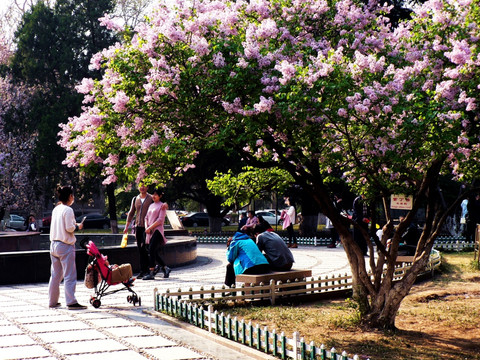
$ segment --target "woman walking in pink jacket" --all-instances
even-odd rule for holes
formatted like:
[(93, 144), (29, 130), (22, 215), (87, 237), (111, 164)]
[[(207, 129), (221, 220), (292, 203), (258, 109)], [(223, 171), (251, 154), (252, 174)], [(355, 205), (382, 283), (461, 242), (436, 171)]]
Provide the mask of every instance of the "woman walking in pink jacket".
[(149, 248), (149, 274), (143, 277), (143, 280), (153, 280), (157, 272), (161, 269), (164, 274), (164, 278), (168, 278), (171, 270), (165, 263), (159, 254), (160, 247), (166, 244), (166, 239), (164, 233), (164, 224), (167, 208), (168, 210), (168, 205), (161, 201), (164, 193), (161, 189), (155, 189), (152, 194), (153, 202), (149, 207), (145, 219), (145, 232), (146, 238), (145, 242)]

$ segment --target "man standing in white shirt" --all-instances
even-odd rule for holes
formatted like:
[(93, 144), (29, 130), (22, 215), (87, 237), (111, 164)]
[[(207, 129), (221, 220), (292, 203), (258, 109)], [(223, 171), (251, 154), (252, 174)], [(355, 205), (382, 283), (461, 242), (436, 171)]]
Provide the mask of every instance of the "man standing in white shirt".
[(50, 247), (51, 269), (51, 277), (49, 283), (49, 304), (50, 308), (55, 308), (61, 306), (59, 299), (59, 285), (64, 278), (64, 284), (65, 298), (68, 309), (75, 310), (86, 309), (86, 306), (80, 305), (76, 299), (75, 294), (77, 279), (77, 275), (75, 259), (75, 245), (76, 239), (74, 232), (76, 228), (83, 229), (83, 223), (76, 223), (74, 212), (71, 206), (74, 201), (73, 189), (69, 186), (63, 186), (58, 189), (59, 202), (52, 212), (52, 216), (50, 230), (50, 239), (51, 243)]

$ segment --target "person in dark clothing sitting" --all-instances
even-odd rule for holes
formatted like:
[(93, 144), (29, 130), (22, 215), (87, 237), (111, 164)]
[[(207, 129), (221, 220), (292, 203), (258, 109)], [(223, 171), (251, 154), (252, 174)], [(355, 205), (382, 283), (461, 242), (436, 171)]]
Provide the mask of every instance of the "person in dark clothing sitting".
[(272, 230), (270, 226), (256, 225), (253, 231), (256, 238), (256, 243), (260, 251), (262, 251), (267, 259), (272, 270), (277, 271), (287, 271), (291, 269), (294, 262), (294, 258), (290, 250), (281, 237)]
[[(412, 221), (402, 236), (402, 240), (403, 244), (399, 248), (399, 255), (406, 255), (408, 256), (415, 255), (416, 248), (421, 235), (421, 232), (416, 222)], [(404, 217), (400, 216), (400, 221), (403, 221)]]

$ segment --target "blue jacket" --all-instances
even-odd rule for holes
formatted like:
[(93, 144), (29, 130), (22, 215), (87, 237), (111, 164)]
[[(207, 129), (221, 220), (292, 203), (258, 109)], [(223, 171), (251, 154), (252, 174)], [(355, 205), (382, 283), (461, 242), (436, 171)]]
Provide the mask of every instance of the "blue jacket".
[(268, 264), (268, 261), (258, 248), (254, 241), (245, 234), (238, 232), (236, 232), (233, 237), (230, 245), (227, 251), (227, 259), (229, 263), (233, 263), (234, 269), (236, 275), (242, 274), (246, 270), (254, 266), (264, 264)]

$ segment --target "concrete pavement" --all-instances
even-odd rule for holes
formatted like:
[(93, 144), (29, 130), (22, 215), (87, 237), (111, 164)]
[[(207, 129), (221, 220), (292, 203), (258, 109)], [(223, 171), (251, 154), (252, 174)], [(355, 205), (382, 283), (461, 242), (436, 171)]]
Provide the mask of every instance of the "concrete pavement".
[[(163, 279), (160, 273), (154, 281), (135, 280), (134, 289), (141, 298), (142, 305), (135, 307), (126, 300), (128, 292), (123, 291), (104, 297), (100, 308), (96, 309), (89, 305), (89, 300), (94, 291), (86, 288), (82, 282), (78, 282), (76, 295), (79, 302), (88, 306), (87, 310), (67, 310), (61, 285), (61, 299), (62, 307), (55, 309), (48, 309), (48, 283), (24, 285), (0, 286), (0, 359), (69, 359), (82, 360), (99, 359), (104, 360), (169, 359), (262, 359), (271, 358), (259, 352), (221, 338), (186, 324), (180, 324), (165, 318), (148, 315), (144, 310), (153, 310), (153, 290), (198, 288), (202, 286), (222, 286), (224, 280), (226, 261), (224, 244), (198, 244), (198, 259), (196, 263), (188, 266), (173, 269), (169, 279)], [(311, 268), (313, 277), (351, 273), (343, 248), (328, 249), (324, 247), (301, 246), (297, 249), (292, 249), (296, 261), (294, 268)], [(109, 259), (111, 263), (115, 263), (115, 259)], [(114, 288), (123, 286), (118, 284)]]

